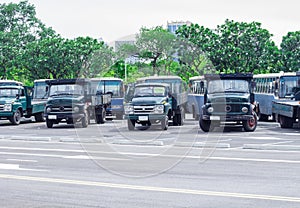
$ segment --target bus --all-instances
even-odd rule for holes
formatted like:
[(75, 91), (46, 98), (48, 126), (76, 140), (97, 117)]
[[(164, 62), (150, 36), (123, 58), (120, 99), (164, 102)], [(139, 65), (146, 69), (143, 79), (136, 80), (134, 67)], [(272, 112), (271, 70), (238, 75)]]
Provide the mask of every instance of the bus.
[(109, 77), (103, 77), (101, 78), (91, 78), (91, 94), (95, 94), (94, 95), (98, 92), (103, 93), (112, 93), (111, 105), (106, 108), (106, 120), (121, 119), (123, 119), (124, 111), (124, 103), (123, 105), (124, 99), (124, 90), (125, 92), (124, 84), (123, 80), (119, 78)]
[(199, 120), (201, 112), (201, 108), (204, 104), (204, 95), (206, 87), (206, 81), (204, 78), (204, 76), (193, 76), (195, 77), (190, 77), (188, 83), (189, 88), (188, 93), (187, 112), (191, 114), (195, 120)]
[(272, 103), (274, 100), (285, 99), (291, 99), (293, 95), (293, 91), (297, 85), (300, 78), (300, 72), (279, 72), (281, 73), (258, 74), (254, 76), (255, 89), (254, 87), (255, 98), (258, 107), (257, 112), (258, 117), (260, 121), (267, 121), (271, 117), (273, 121), (275, 121), (275, 117), (272, 112)]

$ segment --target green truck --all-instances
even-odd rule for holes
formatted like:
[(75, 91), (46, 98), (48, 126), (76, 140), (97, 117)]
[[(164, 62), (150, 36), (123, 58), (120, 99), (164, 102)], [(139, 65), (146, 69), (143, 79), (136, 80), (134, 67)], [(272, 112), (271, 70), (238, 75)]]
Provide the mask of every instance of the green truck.
[(237, 73), (235, 74), (205, 74), (204, 77), (207, 83), (207, 88), (204, 94), (204, 104), (202, 107), (202, 112), (200, 116), (199, 123), (200, 127), (204, 132), (208, 132), (221, 125), (221, 124), (228, 125), (242, 125), (245, 131), (250, 132), (255, 131), (257, 124), (257, 116), (255, 110), (255, 104), (253, 90), (254, 85), (252, 80), (254, 75), (250, 74)]
[(106, 109), (110, 104), (111, 100), (111, 94), (103, 94), (99, 92), (91, 94), (95, 90), (91, 90), (91, 81), (88, 79), (59, 79), (57, 80), (52, 80), (46, 81), (49, 86), (49, 97), (45, 108), (45, 112), (46, 124), (48, 128), (52, 128), (54, 124), (58, 124), (64, 122), (68, 124), (72, 124), (81, 123), (82, 128), (86, 128), (90, 123), (90, 119), (95, 119), (96, 123), (104, 123), (105, 119)]
[(128, 129), (133, 130), (136, 124), (140, 124), (143, 126), (150, 126), (153, 124), (160, 124), (162, 130), (168, 130), (169, 121), (175, 126), (182, 126), (184, 122), (186, 106), (187, 102), (187, 88), (186, 84), (180, 77), (176, 76), (151, 76), (149, 77), (144, 77), (137, 80), (135, 84), (131, 85), (125, 98), (126, 103), (124, 106), (125, 115), (125, 119), (127, 119)]
[(19, 125), (22, 117), (29, 118), (34, 116), (36, 122), (44, 122), (44, 109), (46, 101), (38, 100), (34, 99), (32, 94), (33, 88), (31, 87), (25, 86), (20, 82), (12, 80), (0, 80), (0, 120), (8, 120), (15, 125)]

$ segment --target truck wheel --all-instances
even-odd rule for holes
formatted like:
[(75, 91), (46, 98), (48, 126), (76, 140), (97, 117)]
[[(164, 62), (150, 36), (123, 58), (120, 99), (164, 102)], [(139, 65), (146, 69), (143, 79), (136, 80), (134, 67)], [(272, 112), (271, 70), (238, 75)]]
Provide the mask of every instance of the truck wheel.
[(87, 112), (85, 110), (84, 116), (81, 120), (81, 124), (83, 128), (86, 128), (88, 126), (89, 122), (89, 117)]
[(35, 121), (38, 122), (44, 122), (45, 121), (44, 114), (43, 112), (36, 114), (35, 117)]
[(167, 130), (168, 128), (168, 116), (166, 116), (164, 120), (161, 121), (161, 129), (163, 130)]
[(135, 125), (135, 121), (130, 119), (127, 120), (128, 130), (132, 131), (133, 129), (134, 131)]
[(21, 120), (22, 115), (21, 114), (20, 110), (18, 108), (15, 113), (14, 111), (12, 118), (11, 116), (10, 119), (9, 119), (12, 124), (15, 125), (19, 125)]
[(46, 119), (46, 125), (48, 128), (52, 128), (53, 127), (53, 123), (54, 123), (52, 120)]
[(106, 116), (105, 108), (102, 108), (101, 113), (101, 114), (96, 115), (96, 123), (99, 124), (103, 124), (105, 121), (105, 114)]
[(209, 132), (211, 123), (211, 121), (204, 120), (201, 118), (200, 117), (199, 124), (201, 129), (205, 132)]
[(246, 121), (243, 121), (243, 126), (245, 131), (247, 132), (251, 132), (255, 131), (255, 130), (257, 126), (257, 116), (255, 112), (253, 115), (253, 118), (250, 119)]
[(293, 121), (294, 123), (293, 119), (285, 116), (280, 115), (279, 117), (279, 121), (281, 128), (292, 128), (293, 126)]
[(185, 113), (184, 108), (181, 108), (180, 106), (180, 114), (177, 115), (177, 123), (179, 126), (183, 126), (185, 117)]

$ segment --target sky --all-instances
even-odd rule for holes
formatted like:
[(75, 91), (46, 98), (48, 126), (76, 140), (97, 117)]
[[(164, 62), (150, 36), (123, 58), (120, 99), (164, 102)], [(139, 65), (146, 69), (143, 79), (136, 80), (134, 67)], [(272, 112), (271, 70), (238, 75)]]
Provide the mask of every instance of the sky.
[[(278, 47), (284, 35), (292, 31), (300, 31), (300, 0), (206, 0), (28, 0), (31, 4), (35, 5), (37, 16), (46, 26), (51, 27), (64, 38), (75, 38), (80, 36), (84, 37), (89, 36), (97, 39), (101, 38), (108, 43), (128, 35), (137, 33), (141, 27), (151, 28), (157, 26), (162, 26), (166, 27), (167, 22), (178, 21), (189, 21), (203, 26), (208, 28), (215, 29), (219, 25), (224, 24), (226, 19), (242, 22), (261, 22), (262, 28), (266, 29), (273, 35), (273, 39)], [(1, 3), (20, 2), (17, 0), (0, 0)]]

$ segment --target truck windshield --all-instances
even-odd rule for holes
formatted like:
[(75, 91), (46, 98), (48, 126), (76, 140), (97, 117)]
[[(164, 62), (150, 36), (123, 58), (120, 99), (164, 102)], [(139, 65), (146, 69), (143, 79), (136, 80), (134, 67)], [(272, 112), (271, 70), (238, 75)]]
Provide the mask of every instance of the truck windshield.
[(50, 88), (50, 96), (65, 95), (83, 95), (83, 91), (84, 92), (83, 86), (76, 84), (66, 84), (62, 85), (52, 85)]
[(298, 76), (282, 76), (280, 79), (280, 86), (279, 97), (287, 97), (291, 96), (294, 92), (295, 88), (300, 86), (300, 77)]
[(144, 86), (142, 87), (136, 87), (134, 93), (134, 97), (142, 97), (149, 96), (153, 97), (151, 96), (159, 97), (163, 97), (167, 94), (164, 92), (166, 92), (164, 87), (150, 86)]
[(18, 89), (12, 88), (2, 88), (4, 89), (0, 89), (0, 97), (14, 97), (19, 93)]
[(208, 87), (208, 93), (212, 94), (213, 93), (232, 92), (238, 92), (249, 93), (249, 83), (245, 80), (213, 80), (209, 82)]

